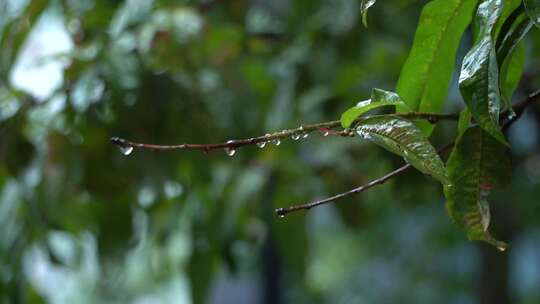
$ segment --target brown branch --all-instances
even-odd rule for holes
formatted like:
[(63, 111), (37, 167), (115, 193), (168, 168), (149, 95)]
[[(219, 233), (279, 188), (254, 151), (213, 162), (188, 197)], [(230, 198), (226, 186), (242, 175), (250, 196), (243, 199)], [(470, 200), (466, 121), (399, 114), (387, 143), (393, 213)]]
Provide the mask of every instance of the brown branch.
[[(400, 175), (412, 167), (410, 164), (406, 164), (401, 167), (392, 171), (381, 177), (371, 181), (366, 184), (345, 192), (335, 195), (331, 197), (316, 201), (308, 203), (296, 205), (290, 207), (284, 208), (279, 208), (275, 210), (276, 214), (281, 217), (283, 217), (289, 213), (301, 210), (308, 210), (314, 207), (329, 203), (342, 198), (355, 194), (360, 193), (364, 191), (377, 185), (382, 185), (387, 181), (392, 178)], [(442, 153), (448, 150), (453, 147), (454, 143), (452, 143), (445, 146), (438, 150), (438, 153)]]
[[(330, 121), (328, 122), (319, 123), (308, 125), (304, 125), (294, 129), (288, 129), (262, 136), (245, 139), (231, 140), (224, 143), (210, 144), (192, 144), (188, 143), (171, 145), (163, 145), (142, 143), (130, 141), (119, 137), (111, 137), (110, 140), (112, 144), (116, 145), (123, 150), (134, 148), (154, 150), (200, 150), (206, 153), (210, 152), (214, 150), (225, 149), (232, 151), (241, 147), (253, 145), (262, 145), (271, 142), (277, 142), (283, 139), (289, 138), (298, 139), (312, 132), (318, 131), (326, 135), (350, 136), (352, 134), (348, 130), (334, 131), (332, 130), (341, 127), (340, 121)], [(394, 115), (410, 119), (418, 119), (427, 120), (432, 123), (436, 123), (443, 120), (457, 120), (460, 115), (456, 113), (448, 114), (417, 112), (411, 112), (409, 113), (398, 113)]]
[[(338, 200), (351, 195), (360, 193), (377, 185), (383, 184), (390, 179), (400, 175), (412, 167), (410, 164), (407, 164), (392, 171), (381, 177), (371, 181), (366, 184), (345, 192), (320, 200), (304, 204), (294, 205), (290, 207), (276, 209), (275, 211), (278, 216), (283, 217), (289, 213), (304, 210), (308, 210), (312, 208)], [(515, 104), (513, 108), (515, 115), (510, 115), (511, 111), (505, 111), (501, 116), (501, 125), (503, 130), (507, 130), (509, 126), (519, 119), (527, 107), (532, 103), (540, 99), (540, 89)], [(454, 143), (451, 143), (438, 150), (438, 153), (442, 153), (453, 147)]]

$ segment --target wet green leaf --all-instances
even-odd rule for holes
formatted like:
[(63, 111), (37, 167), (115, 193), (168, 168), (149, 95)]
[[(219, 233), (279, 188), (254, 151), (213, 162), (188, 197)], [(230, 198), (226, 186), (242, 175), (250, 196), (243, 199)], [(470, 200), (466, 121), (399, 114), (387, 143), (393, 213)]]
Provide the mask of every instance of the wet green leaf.
[(506, 108), (511, 109), (511, 102), (514, 91), (517, 89), (523, 73), (525, 64), (525, 48), (523, 44), (519, 44), (509, 58), (505, 59), (501, 68), (500, 73), (500, 82), (501, 96)]
[(524, 48), (520, 43), (532, 26), (532, 21), (524, 14), (522, 6), (515, 11), (515, 13), (507, 20), (509, 24), (505, 24), (498, 40), (497, 51), (497, 61), (499, 65), (500, 73), (500, 81), (501, 97), (506, 108), (510, 108), (512, 94), (518, 85), (522, 75), (525, 61), (525, 52)]
[(356, 127), (356, 131), (359, 136), (369, 140), (381, 146), (389, 151), (401, 156), (409, 163), (421, 172), (432, 176), (444, 184), (448, 182), (446, 169), (437, 152), (419, 128), (413, 122), (395, 115), (380, 115), (366, 118), (360, 121)]
[[(397, 86), (397, 92), (413, 111), (432, 112), (439, 112), (447, 95), (449, 85), (454, 68), (454, 59), (463, 33), (471, 21), (477, 0), (435, 0), (426, 5), (422, 12), (412, 48), (408, 58), (401, 72)], [(429, 122), (418, 122), (419, 126), (426, 135), (430, 135), (434, 127)]]
[(458, 123), (458, 134), (460, 135), (462, 134), (468, 129), (471, 124), (471, 120), (472, 116), (470, 111), (468, 110), (470, 109), (464, 108), (460, 113)]
[(540, 27), (540, 0), (523, 0), (528, 15), (537, 27)]
[(491, 189), (502, 187), (508, 183), (510, 178), (510, 152), (508, 148), (479, 127), (475, 126), (468, 129), (460, 136), (451, 154), (447, 164), (450, 185), (445, 186), (444, 192), (447, 200), (446, 205), (449, 216), (457, 225), (465, 230), (469, 239), (485, 241), (504, 251), (506, 244), (493, 238), (489, 232), (490, 212), (487, 197)]
[(476, 19), (477, 31), (476, 41), (473, 47), (464, 58), (459, 81), (460, 90), (464, 100), (471, 112), (473, 117), (481, 127), (502, 143), (508, 144), (499, 128), (498, 123), (501, 101), (499, 86), (499, 77), (495, 46), (492, 37), (492, 30), (501, 13), (502, 4), (502, 0), (485, 0), (479, 5)]
[(367, 27), (367, 15), (369, 8), (375, 4), (376, 2), (376, 0), (362, 0), (361, 5), (362, 22), (365, 27)]
[(382, 90), (380, 89), (372, 89), (371, 99), (361, 101), (355, 106), (349, 109), (343, 113), (340, 120), (343, 127), (348, 129), (354, 121), (359, 117), (365, 113), (374, 109), (384, 106), (394, 106), (398, 105), (407, 108), (407, 105), (403, 101), (396, 93)]

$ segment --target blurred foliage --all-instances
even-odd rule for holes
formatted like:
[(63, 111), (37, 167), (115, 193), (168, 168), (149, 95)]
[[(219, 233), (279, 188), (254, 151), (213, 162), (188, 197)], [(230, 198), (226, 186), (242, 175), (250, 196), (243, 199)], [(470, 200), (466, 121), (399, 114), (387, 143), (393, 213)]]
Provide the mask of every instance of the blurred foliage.
[[(105, 0), (0, 0), (0, 225), (0, 303), (471, 303), (484, 302), (484, 289), (512, 303), (537, 303), (540, 299), (540, 210), (535, 199), (540, 193), (539, 107), (532, 108), (510, 131), (514, 162), (513, 187), (491, 197), (500, 237), (510, 242), (510, 253), (502, 255), (484, 245), (468, 243), (446, 217), (438, 184), (414, 171), (370, 191), (318, 209), (280, 219), (273, 214), (273, 209), (351, 189), (400, 165), (402, 160), (360, 140), (314, 135), (300, 141), (285, 141), (278, 147), (240, 149), (232, 159), (224, 153), (134, 151), (128, 158), (107, 141), (110, 136), (120, 136), (143, 142), (162, 143), (194, 142), (207, 143), (254, 136), (307, 123), (338, 119), (344, 110), (367, 98), (374, 87), (393, 90), (408, 53), (424, 1), (380, 1), (369, 10), (369, 28), (362, 27), (360, 0), (235, 1)], [(525, 72), (518, 96), (540, 87), (538, 54), (540, 46), (538, 30), (526, 38)], [(441, 145), (454, 135), (455, 123), (444, 123), (434, 131), (433, 141)], [(454, 74), (446, 110), (456, 111), (462, 108)], [(462, 59), (471, 41), (468, 32), (457, 55)]]

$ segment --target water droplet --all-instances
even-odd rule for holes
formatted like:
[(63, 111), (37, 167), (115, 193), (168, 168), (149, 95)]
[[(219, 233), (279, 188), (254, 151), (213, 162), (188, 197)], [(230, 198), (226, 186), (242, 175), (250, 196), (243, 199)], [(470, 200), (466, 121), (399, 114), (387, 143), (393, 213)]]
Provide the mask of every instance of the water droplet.
[(304, 133), (302, 136), (302, 138), (305, 138), (303, 139), (308, 138), (309, 134), (310, 133)]
[(119, 149), (122, 154), (126, 156), (127, 156), (131, 154), (133, 150), (133, 147), (131, 146), (127, 146), (127, 145), (125, 146), (119, 146)]
[(280, 218), (284, 218), (286, 214), (285, 209), (283, 208), (279, 208), (275, 210), (276, 216), (277, 214)]
[(260, 148), (264, 148), (265, 147), (267, 142), (263, 141), (259, 142), (255, 144)]
[(292, 137), (291, 138), (296, 141), (296, 140), (300, 139), (300, 134), (294, 134), (290, 136)]
[[(225, 148), (224, 149), (225, 153), (229, 156), (234, 156), (236, 152), (236, 151), (237, 150), (232, 147), (227, 147)], [(234, 142), (233, 140), (230, 140), (225, 143), (230, 144)]]
[(517, 116), (517, 115), (511, 108), (510, 111), (507, 116), (507, 119), (510, 121), (514, 120)]
[(324, 137), (328, 136), (330, 133), (328, 131), (324, 131), (323, 134)]
[(506, 250), (506, 246), (498, 246), (497, 249), (501, 252), (507, 251)]
[(234, 156), (236, 152), (236, 150), (232, 148), (226, 148), (224, 149), (226, 154), (229, 156)]
[(279, 146), (281, 143), (280, 139), (277, 139), (277, 138), (273, 140), (272, 139), (272, 143), (277, 146)]

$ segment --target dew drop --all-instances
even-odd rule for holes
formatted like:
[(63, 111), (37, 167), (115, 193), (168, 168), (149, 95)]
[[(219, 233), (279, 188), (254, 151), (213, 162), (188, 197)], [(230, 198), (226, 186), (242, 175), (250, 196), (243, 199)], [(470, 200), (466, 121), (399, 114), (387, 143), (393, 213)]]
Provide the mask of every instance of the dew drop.
[(303, 139), (308, 138), (309, 134), (310, 133), (304, 133), (302, 136), (302, 138), (305, 138)]
[(225, 148), (224, 150), (227, 155), (230, 156), (234, 156), (236, 152), (236, 150), (232, 148)]
[(277, 139), (272, 140), (272, 143), (277, 146), (278, 146), (282, 143), (281, 142), (280, 140), (276, 138)]
[(126, 146), (119, 146), (119, 149), (122, 154), (126, 156), (127, 156), (131, 154), (133, 150), (133, 147), (131, 146), (124, 145)]
[(285, 218), (285, 216), (286, 215), (282, 214), (278, 216), (281, 218)]
[(266, 146), (266, 142), (264, 141), (260, 141), (262, 142), (257, 142), (256, 145), (260, 148), (264, 148)]
[(502, 252), (506, 251), (506, 247), (504, 246), (498, 246), (497, 249), (501, 252)]
[(328, 133), (330, 132), (326, 131), (324, 133), (323, 131), (323, 136), (326, 137), (330, 134)]
[[(236, 151), (237, 150), (232, 147), (227, 147), (225, 148), (224, 149), (225, 153), (229, 156), (234, 156), (236, 152)], [(235, 142), (232, 140), (230, 140), (225, 143), (227, 144), (231, 144)]]
[(296, 141), (296, 140), (300, 139), (300, 134), (294, 134), (290, 136), (292, 137), (291, 138)]
[(512, 120), (514, 120), (517, 116), (517, 114), (512, 110), (510, 110), (509, 115), (508, 113), (507, 119), (511, 121)]

